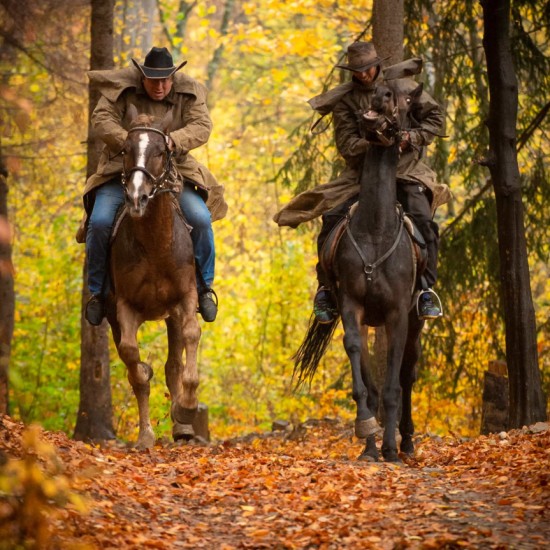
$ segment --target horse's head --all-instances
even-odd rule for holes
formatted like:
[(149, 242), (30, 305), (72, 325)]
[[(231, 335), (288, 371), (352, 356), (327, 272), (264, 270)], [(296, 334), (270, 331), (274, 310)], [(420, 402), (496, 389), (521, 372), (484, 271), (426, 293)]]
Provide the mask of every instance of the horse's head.
[(172, 118), (171, 111), (160, 121), (156, 122), (150, 117), (146, 115), (138, 115), (136, 108), (131, 104), (127, 114), (130, 120), (130, 128), (122, 151), (123, 159), (123, 170), (122, 179), (125, 192), (126, 204), (132, 217), (142, 217), (149, 201), (164, 186), (170, 174), (171, 168), (171, 154), (170, 141), (167, 134)]
[(423, 87), (422, 83), (408, 92), (397, 82), (391, 85), (387, 84), (378, 85), (373, 92), (369, 108), (362, 116), (362, 123), (368, 140), (380, 145), (389, 146), (396, 142), (401, 131), (407, 127), (407, 115), (422, 93)]

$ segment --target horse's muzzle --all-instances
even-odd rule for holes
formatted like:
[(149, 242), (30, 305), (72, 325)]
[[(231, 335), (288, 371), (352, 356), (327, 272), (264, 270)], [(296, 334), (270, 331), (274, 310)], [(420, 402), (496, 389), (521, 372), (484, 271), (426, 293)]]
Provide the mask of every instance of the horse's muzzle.
[(136, 218), (142, 217), (144, 214), (147, 206), (150, 199), (149, 195), (145, 193), (139, 193), (132, 195), (126, 195), (126, 206), (129, 213), (131, 217)]

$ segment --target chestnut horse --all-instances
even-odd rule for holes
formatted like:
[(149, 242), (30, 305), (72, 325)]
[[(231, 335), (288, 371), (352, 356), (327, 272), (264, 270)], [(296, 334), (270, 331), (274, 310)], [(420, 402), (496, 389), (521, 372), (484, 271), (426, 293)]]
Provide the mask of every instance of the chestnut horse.
[[(400, 450), (408, 455), (414, 452), (412, 437), (414, 431), (411, 407), (412, 387), (416, 377), (415, 367), (420, 353), (420, 333), (424, 323), (418, 319), (414, 297), (415, 282), (417, 273), (412, 241), (407, 231), (403, 229), (404, 220), (402, 211), (396, 208), (396, 174), (399, 155), (400, 131), (405, 128), (408, 113), (422, 92), (422, 84), (411, 91), (399, 90), (397, 82), (391, 85), (379, 85), (374, 92), (369, 109), (363, 116), (364, 131), (370, 142), (365, 158), (360, 180), (360, 189), (358, 205), (338, 245), (332, 264), (338, 303), (344, 329), (344, 346), (351, 364), (353, 393), (357, 408), (355, 427), (356, 436), (367, 441), (361, 458), (374, 461), (379, 459), (374, 436), (381, 430), (374, 415), (378, 408), (378, 393), (372, 380), (367, 363), (367, 327), (385, 326), (388, 346), (385, 379), (382, 392), (385, 415), (382, 452), (385, 461), (399, 461), (395, 433), (398, 417), (399, 396), (402, 392), (402, 411), (399, 427), (402, 438)], [(328, 325), (321, 325), (314, 319), (295, 358), (295, 371), (300, 382), (313, 376), (338, 322), (338, 318)]]
[[(127, 115), (131, 121), (127, 138), (122, 151), (123, 167), (122, 181), (125, 193), (124, 213), (111, 246), (110, 259), (110, 293), (107, 299), (106, 315), (111, 327), (118, 354), (128, 369), (128, 378), (137, 399), (139, 414), (139, 434), (136, 446), (141, 449), (152, 447), (156, 441), (149, 417), (150, 380), (153, 374), (152, 368), (140, 359), (137, 337), (138, 328), (146, 321), (164, 319), (167, 327), (168, 355), (165, 367), (166, 382), (170, 395), (174, 439), (190, 439), (193, 435), (192, 422), (198, 405), (197, 392), (198, 383), (197, 354), (201, 331), (196, 315), (198, 302), (193, 248), (189, 228), (184, 219), (170, 182), (176, 174), (172, 161), (167, 132), (172, 119), (171, 112), (158, 124), (146, 115), (139, 115), (134, 106)], [(185, 349), (185, 363), (181, 360)]]

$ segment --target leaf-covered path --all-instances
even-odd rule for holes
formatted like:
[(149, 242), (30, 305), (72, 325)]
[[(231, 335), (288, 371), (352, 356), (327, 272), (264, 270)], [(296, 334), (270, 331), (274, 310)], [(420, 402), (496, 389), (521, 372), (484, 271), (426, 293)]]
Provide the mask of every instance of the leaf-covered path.
[[(78, 491), (87, 496), (89, 511), (85, 516), (67, 507), (52, 522), (51, 548), (96, 548), (201, 548), (224, 549), (252, 548), (309, 549), (370, 548), (376, 549), (437, 548), (544, 549), (550, 539), (550, 431), (547, 424), (464, 442), (426, 438), (419, 441), (415, 458), (403, 466), (355, 460), (362, 449), (349, 426), (329, 420), (307, 422), (292, 432), (277, 432), (208, 445), (159, 445), (147, 452), (116, 449), (100, 449), (69, 440), (65, 435), (45, 432), (42, 436), (53, 444), (64, 469)], [(19, 456), (22, 426), (5, 417), (0, 428), (0, 447), (9, 457)]]

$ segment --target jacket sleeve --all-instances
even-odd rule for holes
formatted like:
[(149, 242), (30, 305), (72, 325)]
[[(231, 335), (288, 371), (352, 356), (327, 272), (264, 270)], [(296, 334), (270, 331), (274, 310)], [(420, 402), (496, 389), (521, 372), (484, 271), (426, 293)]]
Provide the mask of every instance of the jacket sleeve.
[(122, 148), (127, 136), (127, 131), (122, 125), (122, 121), (124, 114), (122, 101), (112, 102), (104, 96), (101, 96), (92, 114), (91, 120), (96, 136), (100, 138), (108, 147), (114, 153), (118, 153)]
[(352, 162), (360, 157), (366, 152), (368, 144), (367, 140), (361, 136), (356, 114), (353, 105), (342, 99), (335, 107), (333, 113), (333, 119), (336, 145), (339, 152), (348, 163)]
[(181, 128), (169, 133), (176, 146), (177, 153), (184, 154), (206, 143), (210, 136), (213, 126), (206, 103), (206, 88), (202, 85), (196, 82), (196, 88), (197, 92), (195, 97), (189, 96), (181, 100), (185, 102), (182, 109), (182, 113)]
[(443, 111), (439, 104), (426, 92), (422, 92), (417, 104), (412, 106), (411, 111), (411, 122), (412, 122), (410, 134), (412, 144), (420, 147), (428, 145), (438, 136), (444, 132), (444, 127), (445, 119)]

